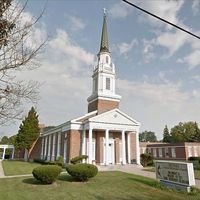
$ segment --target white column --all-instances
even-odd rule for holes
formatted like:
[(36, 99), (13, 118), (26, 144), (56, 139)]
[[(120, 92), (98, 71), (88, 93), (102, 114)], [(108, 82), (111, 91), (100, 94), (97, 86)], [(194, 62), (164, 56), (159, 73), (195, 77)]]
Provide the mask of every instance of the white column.
[(86, 139), (86, 133), (85, 129), (83, 129), (82, 134), (82, 155), (85, 155)]
[(3, 155), (2, 159), (4, 160), (5, 158), (5, 154), (6, 148), (4, 146), (3, 151)]
[(88, 161), (91, 165), (92, 163), (92, 154), (93, 156), (92, 147), (92, 130), (93, 129), (89, 128), (89, 132), (88, 145), (89, 145), (88, 148)]
[(64, 163), (66, 163), (66, 159), (67, 151), (66, 153), (67, 149), (67, 137), (65, 135), (64, 142), (64, 155), (63, 153), (64, 157), (63, 155), (64, 159)]
[(131, 151), (130, 138), (130, 133), (131, 135), (130, 131), (127, 135), (127, 143), (128, 147), (127, 145), (128, 155), (128, 163), (131, 164)]
[(12, 151), (12, 159), (14, 159), (14, 154), (15, 148), (13, 148)]
[(48, 137), (46, 136), (45, 136), (45, 150), (44, 159), (48, 158), (47, 157), (47, 150), (48, 146), (47, 148)]
[(50, 152), (51, 148), (50, 150), (51, 144), (51, 135), (49, 135), (48, 138), (48, 153), (47, 160), (50, 160)]
[(136, 132), (136, 164), (140, 165), (140, 153), (139, 140), (139, 126)]
[(105, 164), (108, 165), (109, 165), (108, 154), (108, 149), (109, 145), (108, 147), (109, 143), (109, 131), (110, 130), (106, 129), (105, 134), (105, 155), (104, 153), (105, 157)]
[(57, 140), (57, 157), (56, 155), (57, 158), (60, 157), (60, 150), (61, 136), (61, 132), (59, 132), (57, 136), (58, 137)]
[(125, 140), (125, 132), (123, 129), (122, 134), (122, 164), (126, 164), (126, 153)]
[(44, 152), (44, 137), (42, 137), (42, 142), (41, 153), (41, 157), (40, 155), (41, 159), (43, 159), (44, 155), (43, 156)]
[(52, 150), (51, 161), (55, 161), (55, 134), (52, 135), (53, 143)]

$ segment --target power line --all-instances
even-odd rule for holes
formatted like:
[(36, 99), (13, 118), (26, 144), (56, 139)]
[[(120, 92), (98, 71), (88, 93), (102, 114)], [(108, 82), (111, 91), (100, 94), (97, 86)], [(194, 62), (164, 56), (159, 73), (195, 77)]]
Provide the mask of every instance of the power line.
[(200, 36), (198, 36), (191, 32), (181, 27), (166, 20), (148, 11), (143, 9), (138, 6), (137, 6), (134, 4), (126, 0), (121, 0), (124, 2), (142, 11), (160, 20), (166, 23), (171, 25), (172, 26), (176, 27), (177, 29), (181, 29), (180, 30), (185, 32), (199, 39), (200, 39)]

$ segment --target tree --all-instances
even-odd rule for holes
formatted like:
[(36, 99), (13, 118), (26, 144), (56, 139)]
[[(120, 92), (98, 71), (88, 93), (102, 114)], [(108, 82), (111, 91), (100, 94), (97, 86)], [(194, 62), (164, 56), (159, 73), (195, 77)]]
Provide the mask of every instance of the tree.
[(195, 122), (189, 121), (191, 122), (186, 122), (184, 123), (180, 122), (179, 124), (174, 126), (171, 130), (172, 142), (199, 142), (200, 140), (200, 129), (198, 128), (198, 124)]
[(15, 141), (16, 135), (14, 135), (10, 137), (4, 136), (1, 138), (0, 144), (4, 144), (13, 145), (15, 144)]
[(139, 141), (146, 142), (156, 142), (157, 140), (157, 138), (154, 132), (150, 131), (145, 131), (139, 134)]
[(29, 112), (28, 111), (28, 116), (23, 120), (19, 128), (18, 135), (17, 133), (16, 140), (16, 148), (19, 149), (25, 149), (29, 152), (35, 140), (38, 138), (40, 129), (39, 130), (39, 125), (38, 116), (33, 106)]
[(9, 144), (9, 138), (7, 136), (3, 136), (0, 142), (0, 144)]
[(167, 125), (166, 124), (165, 127), (163, 131), (163, 142), (165, 142), (170, 143), (171, 141), (171, 136), (168, 129)]
[(31, 44), (31, 39), (32, 35), (35, 25), (41, 16), (35, 19), (33, 18), (27, 21), (24, 16), (24, 12), (27, 2), (22, 5), (20, 1), (19, 2), (11, 0), (1, 0), (0, 3), (0, 125), (7, 123), (15, 119), (21, 119), (21, 115), (23, 110), (22, 105), (25, 101), (35, 102), (37, 99), (39, 83), (32, 81), (27, 81), (19, 80), (19, 77), (16, 76), (16, 72), (29, 69), (33, 69), (38, 66), (37, 55), (45, 42), (45, 40), (39, 44)]

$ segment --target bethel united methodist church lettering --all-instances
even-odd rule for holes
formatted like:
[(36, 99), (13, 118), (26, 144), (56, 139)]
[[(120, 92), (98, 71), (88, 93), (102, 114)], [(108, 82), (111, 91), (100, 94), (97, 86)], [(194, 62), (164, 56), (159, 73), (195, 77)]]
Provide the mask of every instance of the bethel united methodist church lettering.
[(98, 58), (97, 64), (94, 68), (92, 77), (93, 79), (93, 84), (92, 93), (87, 100), (88, 102), (88, 113), (80, 117), (67, 122), (41, 134), (37, 141), (32, 154), (31, 153), (31, 158), (38, 157), (52, 161), (56, 160), (59, 156), (63, 156), (65, 163), (69, 163), (70, 159), (81, 154), (88, 155), (88, 162), (102, 165), (135, 163), (140, 165), (140, 159), (139, 138), (138, 138), (140, 123), (130, 117), (119, 109), (119, 104), (121, 96), (117, 95), (115, 89), (116, 74), (115, 73), (115, 65), (113, 64), (111, 54), (109, 50), (107, 30), (106, 14), (104, 13), (101, 39), (100, 50), (97, 56)]

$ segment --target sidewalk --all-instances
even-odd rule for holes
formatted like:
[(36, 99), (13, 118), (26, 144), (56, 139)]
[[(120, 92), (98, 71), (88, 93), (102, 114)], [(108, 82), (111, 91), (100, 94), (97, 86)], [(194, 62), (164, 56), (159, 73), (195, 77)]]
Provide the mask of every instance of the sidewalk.
[(5, 177), (2, 165), (2, 160), (0, 158), (0, 178), (4, 178)]

